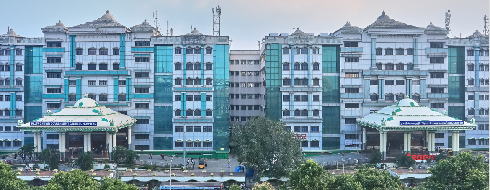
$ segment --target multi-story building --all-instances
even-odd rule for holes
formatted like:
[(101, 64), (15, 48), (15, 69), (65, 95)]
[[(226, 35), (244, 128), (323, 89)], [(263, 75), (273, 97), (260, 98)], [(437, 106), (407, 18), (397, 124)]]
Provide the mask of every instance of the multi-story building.
[[(260, 50), (229, 50), (229, 37), (204, 35), (195, 29), (186, 34), (165, 36), (147, 22), (131, 27), (122, 26), (108, 11), (99, 19), (68, 28), (60, 22), (42, 29), (44, 36), (40, 38), (25, 38), (10, 30), (0, 37), (0, 128), (1, 150), (14, 150), (26, 143), (33, 144), (33, 134), (19, 132), (16, 121), (22, 119), (26, 122), (42, 117), (48, 109), (56, 111), (73, 104), (85, 94), (100, 104), (137, 119), (136, 125), (132, 127), (132, 143), (127, 146), (137, 150), (163, 150), (211, 152), (228, 151), (229, 125), (244, 124), (252, 116), (262, 115), (284, 122), (286, 128), (302, 139), (301, 145), (305, 151), (320, 151), (336, 149), (349, 150), (372, 147), (379, 137), (376, 130), (366, 129), (367, 144), (361, 144), (363, 131), (355, 120), (394, 103), (407, 95), (422, 105), (440, 112), (447, 111), (451, 117), (468, 120), (474, 117), (478, 127), (460, 134), (460, 148), (488, 148), (488, 85), (489, 78), (488, 37), (477, 32), (466, 38), (448, 38), (448, 30), (430, 24), (426, 27), (417, 27), (394, 20), (383, 12), (372, 24), (364, 28), (353, 26), (348, 22), (336, 32), (315, 34), (302, 32), (299, 28), (293, 33), (271, 33), (263, 39)], [(59, 146), (58, 133), (44, 131), (42, 135), (43, 148)], [(437, 147), (451, 147), (451, 131), (437, 131), (435, 137)], [(388, 136), (388, 147), (398, 149), (403, 136), (395, 133)], [(72, 143), (65, 148), (78, 147), (83, 139), (83, 133), (69, 135)], [(426, 133), (414, 132), (412, 136), (416, 145), (424, 146)], [(127, 145), (125, 128), (117, 132), (117, 145)], [(92, 142), (104, 141), (102, 134), (93, 133)]]
[(229, 106), (231, 124), (236, 124), (240, 125), (244, 124), (253, 116), (264, 115), (265, 99), (264, 101), (265, 89), (264, 85), (265, 77), (265, 66), (263, 62), (260, 63), (261, 55), (259, 50), (230, 50), (230, 63), (229, 61), (230, 68), (229, 74), (230, 78), (229, 88), (230, 108)]

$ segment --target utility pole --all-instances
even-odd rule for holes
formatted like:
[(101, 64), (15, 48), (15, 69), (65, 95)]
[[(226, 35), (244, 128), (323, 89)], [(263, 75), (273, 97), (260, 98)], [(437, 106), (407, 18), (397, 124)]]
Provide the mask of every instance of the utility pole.
[(218, 7), (216, 7), (216, 12), (214, 7), (213, 9), (212, 7), (213, 19), (213, 36), (220, 36), (220, 22), (221, 10), (221, 6), (220, 8), (218, 4)]

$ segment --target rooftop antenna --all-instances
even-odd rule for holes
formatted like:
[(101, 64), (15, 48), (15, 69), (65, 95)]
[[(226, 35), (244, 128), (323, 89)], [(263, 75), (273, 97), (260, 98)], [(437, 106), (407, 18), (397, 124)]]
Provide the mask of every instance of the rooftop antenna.
[(488, 35), (489, 30), (488, 29), (488, 25), (487, 27), (488, 21), (489, 19), (487, 15), (484, 15), (484, 35)]
[(8, 33), (10, 30), (9, 26), (8, 25), (8, 29), (6, 34), (8, 34)]
[(260, 51), (260, 45), (261, 45), (259, 40), (258, 43), (258, 48)]
[(212, 8), (213, 18), (213, 36), (220, 36), (220, 20), (221, 12), (221, 8), (218, 4), (218, 7), (216, 7), (216, 11), (215, 13), (215, 8)]
[(155, 27), (157, 30), (158, 31), (159, 30), (158, 15), (158, 11), (156, 10), (157, 11), (153, 12), (154, 23)]
[(167, 32), (166, 34), (168, 37), (169, 33), (169, 29), (168, 31), (169, 23), (167, 19)]
[(450, 31), (450, 26), (449, 28), (451, 13), (450, 15), (450, 10), (448, 10), (445, 14), (445, 18), (446, 16), (445, 20), (445, 24), (446, 30)]

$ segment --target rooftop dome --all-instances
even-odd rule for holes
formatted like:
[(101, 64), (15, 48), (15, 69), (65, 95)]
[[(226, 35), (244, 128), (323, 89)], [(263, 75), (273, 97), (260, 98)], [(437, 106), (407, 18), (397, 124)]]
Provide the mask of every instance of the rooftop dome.
[(199, 32), (195, 27), (191, 32), (192, 33), (188, 33), (185, 35), (203, 35), (203, 34)]
[(90, 98), (89, 99), (87, 94), (85, 94), (84, 98), (81, 99), (77, 101), (74, 105), (74, 107), (84, 107), (82, 108), (91, 107), (95, 107), (99, 106), (98, 103), (94, 100)]
[(373, 24), (369, 25), (366, 29), (371, 28), (417, 28), (417, 27), (400, 22), (390, 18), (388, 15), (386, 15), (384, 11), (382, 13)]
[(74, 28), (91, 28), (110, 27), (124, 27), (123, 25), (117, 22), (113, 16), (109, 12), (107, 9), (106, 14), (105, 14), (101, 17), (91, 22), (86, 22), (85, 24), (81, 24), (73, 27)]
[(308, 35), (299, 29), (301, 28), (299, 28), (300, 27), (296, 28), (296, 31), (290, 35)]
[(407, 94), (405, 97), (406, 98), (401, 100), (395, 105), (400, 106), (414, 107), (419, 106), (417, 102), (412, 99), (411, 100)]
[(16, 36), (16, 34), (13, 29), (10, 29), (7, 34), (12, 36)]

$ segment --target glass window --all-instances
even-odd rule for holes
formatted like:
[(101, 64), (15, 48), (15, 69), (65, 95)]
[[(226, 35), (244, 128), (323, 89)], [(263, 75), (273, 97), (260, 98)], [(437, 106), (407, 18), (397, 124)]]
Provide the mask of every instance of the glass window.
[(150, 58), (148, 57), (135, 57), (135, 62), (150, 62)]
[(135, 78), (149, 78), (149, 72), (135, 72)]
[(135, 108), (138, 109), (149, 109), (149, 103), (135, 103)]
[(77, 56), (78, 55), (83, 55), (83, 49), (81, 48), (76, 48), (75, 52)]
[(107, 101), (107, 94), (100, 94), (99, 97), (99, 101)]
[(135, 46), (150, 46), (150, 41), (135, 41)]
[(308, 147), (308, 141), (302, 141), (301, 143), (301, 147)]
[(289, 70), (289, 63), (283, 63), (283, 70)]
[(210, 47), (206, 48), (206, 54), (212, 54), (212, 48), (208, 48)]
[(405, 82), (406, 81), (402, 80), (396, 80), (396, 85), (405, 85), (404, 81)]
[(77, 62), (76, 67), (75, 69), (78, 70), (82, 70), (82, 64), (78, 64)]
[(352, 42), (344, 41), (344, 47), (358, 47), (358, 42)]
[(96, 64), (92, 63), (88, 64), (88, 70), (96, 70)]
[(385, 85), (394, 85), (394, 80), (385, 80)]
[(345, 88), (345, 93), (359, 93), (359, 88)]
[(289, 54), (289, 49), (288, 48), (284, 48), (283, 50), (283, 54)]
[(178, 47), (176, 48), (175, 49), (175, 54), (182, 54), (182, 49)]
[(382, 48), (376, 48), (376, 55), (382, 55)]
[(385, 55), (393, 55), (393, 49), (391, 48), (386, 48), (385, 51)]
[(404, 65), (402, 64), (397, 64), (396, 66), (396, 70), (404, 70)]
[(394, 70), (394, 64), (386, 64), (385, 66), (385, 70)]
[(444, 78), (444, 73), (442, 72), (431, 72), (430, 74), (430, 78)]
[(88, 51), (88, 55), (96, 55), (96, 49), (94, 48), (89, 48)]
[(379, 80), (370, 80), (370, 85), (378, 85), (379, 84)]
[(345, 108), (359, 108), (359, 103), (345, 103)]
[(444, 103), (431, 103), (431, 108), (444, 108)]
[(346, 72), (345, 74), (345, 78), (359, 78), (359, 73), (357, 72)]
[(345, 57), (345, 62), (359, 62), (359, 57)]
[(99, 70), (108, 70), (108, 65), (106, 63), (103, 63), (99, 64)]
[(414, 49), (410, 48), (408, 48), (407, 51), (407, 55), (414, 55)]
[(444, 44), (444, 42), (430, 42), (430, 47), (433, 48), (443, 48)]
[(61, 57), (47, 57), (47, 63), (61, 63)]
[(444, 58), (442, 57), (431, 57), (430, 59), (430, 63), (444, 63)]
[(102, 49), (99, 49), (99, 55), (108, 55), (108, 49), (104, 48), (100, 48)]
[(113, 48), (113, 55), (119, 55), (119, 51), (120, 52), (119, 48)]
[(400, 48), (398, 49), (396, 49), (396, 55), (404, 55), (404, 49)]

